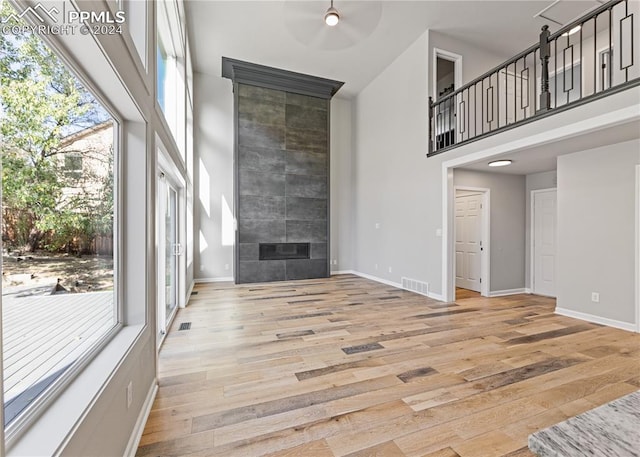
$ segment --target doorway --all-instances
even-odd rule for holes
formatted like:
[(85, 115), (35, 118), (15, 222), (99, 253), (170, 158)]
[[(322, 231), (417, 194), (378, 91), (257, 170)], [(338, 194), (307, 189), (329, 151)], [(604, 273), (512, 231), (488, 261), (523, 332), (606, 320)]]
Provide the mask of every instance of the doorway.
[[(436, 102), (451, 94), (462, 85), (461, 72), (462, 56), (435, 48), (434, 47), (433, 62), (433, 100)], [(459, 141), (460, 131), (456, 127), (456, 110), (457, 104), (453, 98), (449, 98), (436, 106), (434, 115), (436, 119), (435, 128), (435, 140), (439, 148), (447, 147)]]
[(557, 190), (553, 188), (532, 191), (531, 196), (531, 257), (532, 261), (531, 270), (531, 286), (533, 294), (556, 297), (557, 233)]
[(157, 241), (158, 245), (158, 279), (157, 319), (158, 341), (161, 342), (166, 334), (168, 327), (176, 312), (179, 302), (180, 279), (179, 258), (182, 253), (182, 248), (179, 236), (179, 192), (175, 185), (168, 180), (164, 172), (160, 172), (157, 185), (158, 195)]
[(489, 189), (455, 187), (454, 221), (453, 225), (454, 231), (454, 273), (456, 290), (455, 297), (460, 298), (464, 297), (468, 298), (477, 295), (489, 296), (489, 265), (488, 261), (489, 217)]

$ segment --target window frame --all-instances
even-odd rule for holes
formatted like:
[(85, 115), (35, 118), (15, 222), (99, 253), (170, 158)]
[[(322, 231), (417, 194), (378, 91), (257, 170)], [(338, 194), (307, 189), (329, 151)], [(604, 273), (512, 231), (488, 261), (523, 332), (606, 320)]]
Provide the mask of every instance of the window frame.
[[(27, 406), (8, 426), (4, 428), (4, 385), (0, 390), (2, 429), (0, 434), (1, 440), (0, 450), (9, 450), (40, 418), (92, 361), (96, 358), (124, 327), (124, 312), (123, 263), (122, 265), (124, 243), (121, 237), (124, 232), (123, 221), (124, 196), (123, 187), (123, 155), (124, 151), (123, 134), (123, 118), (115, 108), (85, 74), (83, 70), (47, 35), (38, 36), (48, 48), (95, 99), (109, 115), (113, 124), (113, 191), (114, 207), (113, 238), (114, 242), (113, 257), (113, 309), (114, 324), (92, 347), (83, 353), (67, 368), (65, 372)], [(4, 368), (1, 361), (4, 355), (0, 353), (0, 376), (4, 377)], [(2, 302), (0, 298), (0, 322), (1, 324)], [(0, 338), (3, 337), (0, 327)], [(29, 22), (28, 15), (24, 18)]]

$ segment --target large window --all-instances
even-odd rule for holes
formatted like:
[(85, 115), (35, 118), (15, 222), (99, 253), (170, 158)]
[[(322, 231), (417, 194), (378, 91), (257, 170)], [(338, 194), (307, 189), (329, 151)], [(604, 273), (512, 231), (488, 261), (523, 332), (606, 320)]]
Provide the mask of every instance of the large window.
[[(117, 150), (114, 138), (118, 125), (110, 114), (36, 34), (3, 34), (0, 45), (0, 152), (2, 156), (2, 205), (3, 275), (2, 290), (4, 426), (9, 437), (70, 379), (117, 327), (119, 318), (116, 296), (117, 248), (116, 240)], [(1, 18), (11, 18), (12, 25), (22, 25), (18, 15), (12, 15), (8, 2), (1, 2)]]
[(157, 22), (156, 77), (156, 93), (158, 104), (161, 108), (182, 158), (185, 162), (186, 140), (186, 91), (185, 80), (186, 76), (185, 69), (185, 44), (183, 39), (181, 15), (179, 9), (179, 4), (174, 0), (161, 0), (156, 2)]

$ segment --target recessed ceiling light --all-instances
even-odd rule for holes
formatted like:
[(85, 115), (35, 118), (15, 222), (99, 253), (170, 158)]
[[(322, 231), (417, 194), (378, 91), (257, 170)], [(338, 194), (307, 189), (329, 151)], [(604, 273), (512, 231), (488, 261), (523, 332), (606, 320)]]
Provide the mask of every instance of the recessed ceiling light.
[(579, 25), (574, 27), (567, 32), (563, 33), (564, 34), (560, 35), (564, 37), (572, 35), (580, 31), (581, 29), (581, 25)]
[(488, 164), (491, 167), (498, 167), (507, 166), (513, 163), (513, 161), (508, 159), (504, 159), (500, 160), (497, 160), (493, 161)]
[(324, 19), (326, 24), (333, 27), (333, 26), (337, 25), (340, 19), (339, 13), (338, 12), (336, 8), (334, 8), (333, 4), (333, 0), (331, 0), (331, 6), (330, 6), (325, 14)]

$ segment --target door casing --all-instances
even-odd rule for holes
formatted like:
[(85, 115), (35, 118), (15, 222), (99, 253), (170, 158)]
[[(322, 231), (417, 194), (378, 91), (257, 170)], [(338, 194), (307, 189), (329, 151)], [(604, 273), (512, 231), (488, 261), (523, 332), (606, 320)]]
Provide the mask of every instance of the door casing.
[[(482, 220), (481, 229), (481, 237), (483, 249), (481, 252), (480, 272), (481, 280), (480, 289), (481, 296), (490, 297), (490, 188), (485, 188), (462, 186), (454, 186), (453, 191), (453, 202), (455, 202), (455, 197), (458, 191), (465, 191), (477, 193), (482, 195), (481, 204), (481, 216)], [(449, 224), (453, 229), (453, 235), (450, 241), (449, 246), (452, 262), (452, 278), (453, 296), (455, 299), (455, 273), (456, 269), (455, 248), (455, 209), (450, 214)], [(455, 207), (455, 204), (451, 206)]]
[[(530, 207), (530, 251), (530, 288), (532, 293), (536, 293), (535, 282), (535, 237), (536, 233), (535, 226), (535, 196), (544, 193), (555, 192), (557, 196), (557, 188), (549, 188), (545, 189), (531, 190)], [(554, 273), (557, 273), (557, 238), (556, 240), (556, 245), (555, 260)], [(554, 279), (555, 287), (557, 287), (557, 277)], [(557, 197), (556, 198), (556, 213), (557, 211)], [(557, 216), (556, 218), (556, 231), (557, 229)]]

